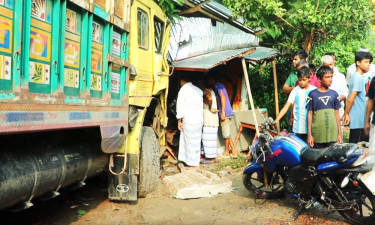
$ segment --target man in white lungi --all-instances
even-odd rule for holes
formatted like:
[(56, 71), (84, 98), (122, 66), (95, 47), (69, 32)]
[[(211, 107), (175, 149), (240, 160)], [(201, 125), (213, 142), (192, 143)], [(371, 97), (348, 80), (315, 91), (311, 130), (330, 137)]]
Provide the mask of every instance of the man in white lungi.
[(193, 169), (199, 168), (200, 160), (201, 140), (202, 136), (203, 116), (203, 94), (202, 90), (195, 86), (190, 82), (188, 74), (181, 74), (180, 79), (180, 83), (181, 87), (178, 95), (176, 107), (178, 123), (178, 128), (180, 131), (180, 136), (178, 158), (179, 160), (184, 162), (185, 164)]

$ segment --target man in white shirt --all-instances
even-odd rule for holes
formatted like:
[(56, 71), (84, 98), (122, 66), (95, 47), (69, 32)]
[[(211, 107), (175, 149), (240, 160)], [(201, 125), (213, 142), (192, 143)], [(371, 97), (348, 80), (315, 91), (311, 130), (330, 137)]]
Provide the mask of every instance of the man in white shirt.
[(334, 70), (332, 81), (332, 85), (331, 83), (330, 89), (334, 90), (338, 93), (341, 106), (339, 110), (340, 119), (344, 114), (345, 110), (345, 105), (344, 100), (347, 98), (348, 94), (348, 89), (347, 82), (344, 75), (338, 71), (338, 70), (335, 66), (335, 61), (331, 54), (333, 53), (327, 53), (321, 58), (321, 62), (323, 66), (331, 67), (330, 68)]
[(179, 91), (177, 100), (176, 109), (177, 113), (176, 117), (178, 120), (178, 128), (180, 131), (180, 136), (178, 158), (181, 161), (185, 162), (187, 166), (189, 166), (194, 169), (199, 168), (200, 161), (201, 141), (202, 136), (203, 116), (203, 94), (202, 90), (192, 84), (189, 80), (189, 74), (180, 74), (180, 83), (181, 87)]

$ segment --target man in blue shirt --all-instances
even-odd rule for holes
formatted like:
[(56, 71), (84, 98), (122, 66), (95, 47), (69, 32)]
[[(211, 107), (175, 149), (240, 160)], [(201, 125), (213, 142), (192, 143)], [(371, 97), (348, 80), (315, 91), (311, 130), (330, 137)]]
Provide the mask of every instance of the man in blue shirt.
[(342, 119), (344, 125), (349, 125), (350, 130), (349, 141), (351, 143), (357, 143), (361, 141), (362, 142), (365, 122), (366, 97), (365, 82), (363, 76), (363, 74), (368, 72), (370, 69), (370, 65), (373, 59), (372, 53), (368, 52), (357, 52), (355, 56), (355, 61), (357, 68), (356, 72), (351, 76), (349, 84), (349, 94), (346, 103), (345, 112)]
[(214, 87), (214, 92), (215, 92), (218, 105), (220, 124), (222, 130), (222, 134), (224, 139), (225, 148), (224, 157), (230, 157), (228, 156), (237, 157), (237, 153), (236, 153), (235, 149), (232, 149), (231, 153), (229, 152), (230, 138), (230, 131), (231, 121), (233, 116), (233, 112), (229, 98), (225, 86), (221, 83), (216, 81), (216, 79), (211, 75), (209, 75), (208, 80), (207, 79), (209, 86)]

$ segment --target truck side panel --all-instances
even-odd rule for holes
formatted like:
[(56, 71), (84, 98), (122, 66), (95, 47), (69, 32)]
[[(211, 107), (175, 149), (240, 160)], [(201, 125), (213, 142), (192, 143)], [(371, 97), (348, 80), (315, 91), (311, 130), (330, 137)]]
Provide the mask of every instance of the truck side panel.
[(120, 0), (84, 1), (37, 0), (23, 1), (7, 0), (0, 2), (0, 35), (4, 38), (0, 38), (0, 133), (25, 132), (36, 130), (43, 130), (85, 127), (92, 126), (117, 127), (117, 133), (127, 134), (128, 114), (128, 85), (129, 49), (128, 44), (129, 32), (129, 1)]

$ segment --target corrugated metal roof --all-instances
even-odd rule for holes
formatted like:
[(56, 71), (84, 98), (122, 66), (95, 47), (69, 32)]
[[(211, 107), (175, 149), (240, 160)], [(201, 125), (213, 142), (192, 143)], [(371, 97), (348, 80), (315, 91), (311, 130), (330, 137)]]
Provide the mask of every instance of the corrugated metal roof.
[(244, 21), (242, 17), (238, 18), (234, 20), (232, 11), (230, 9), (223, 5), (217, 2), (213, 1), (212, 1), (201, 7), (210, 11), (215, 11), (228, 17), (228, 19), (233, 20), (233, 22), (235, 22), (240, 26), (245, 27), (243, 28), (249, 29), (249, 31), (253, 32), (253, 30), (251, 28), (244, 26)]
[(251, 61), (257, 62), (261, 61), (265, 59), (268, 59), (276, 57), (279, 53), (278, 50), (271, 48), (257, 46), (255, 51), (251, 54), (245, 56), (245, 59)]
[[(244, 25), (244, 21), (243, 18), (239, 18), (235, 19), (234, 20), (232, 11), (224, 5), (220, 3), (215, 1), (205, 0), (187, 0), (187, 3), (188, 2), (195, 5), (195, 6), (200, 5), (203, 10), (213, 15), (234, 26), (242, 30), (247, 32), (254, 33), (253, 29), (250, 28)], [(183, 8), (189, 8), (191, 7), (187, 4), (185, 2)], [(205, 15), (200, 15), (198, 11), (197, 13), (193, 13), (193, 15), (197, 15), (201, 17)], [(176, 7), (180, 7), (182, 6), (176, 5)], [(178, 0), (173, 0), (176, 1)]]
[(242, 57), (243, 55), (246, 60), (257, 62), (267, 59), (275, 58), (279, 53), (276, 49), (257, 46), (258, 47), (235, 49), (209, 53), (198, 56), (180, 60), (175, 62), (175, 64), (170, 66), (176, 70), (180, 70), (203, 71), (207, 71), (212, 68), (228, 61), (237, 57)]
[(213, 26), (211, 19), (196, 17), (182, 17), (182, 20), (176, 20), (172, 26), (170, 43), (169, 47), (170, 61), (178, 60), (204, 54), (226, 50), (234, 49), (247, 48), (259, 45), (259, 38), (252, 34), (241, 30), (227, 23), (216, 22)]
[(209, 53), (198, 56), (177, 61), (176, 61), (174, 65), (170, 65), (176, 70), (180, 70), (201, 71), (207, 71), (212, 68), (219, 65), (224, 63), (234, 58), (243, 56), (250, 53), (256, 49), (254, 48), (243, 48), (241, 49), (228, 50), (222, 51)]

